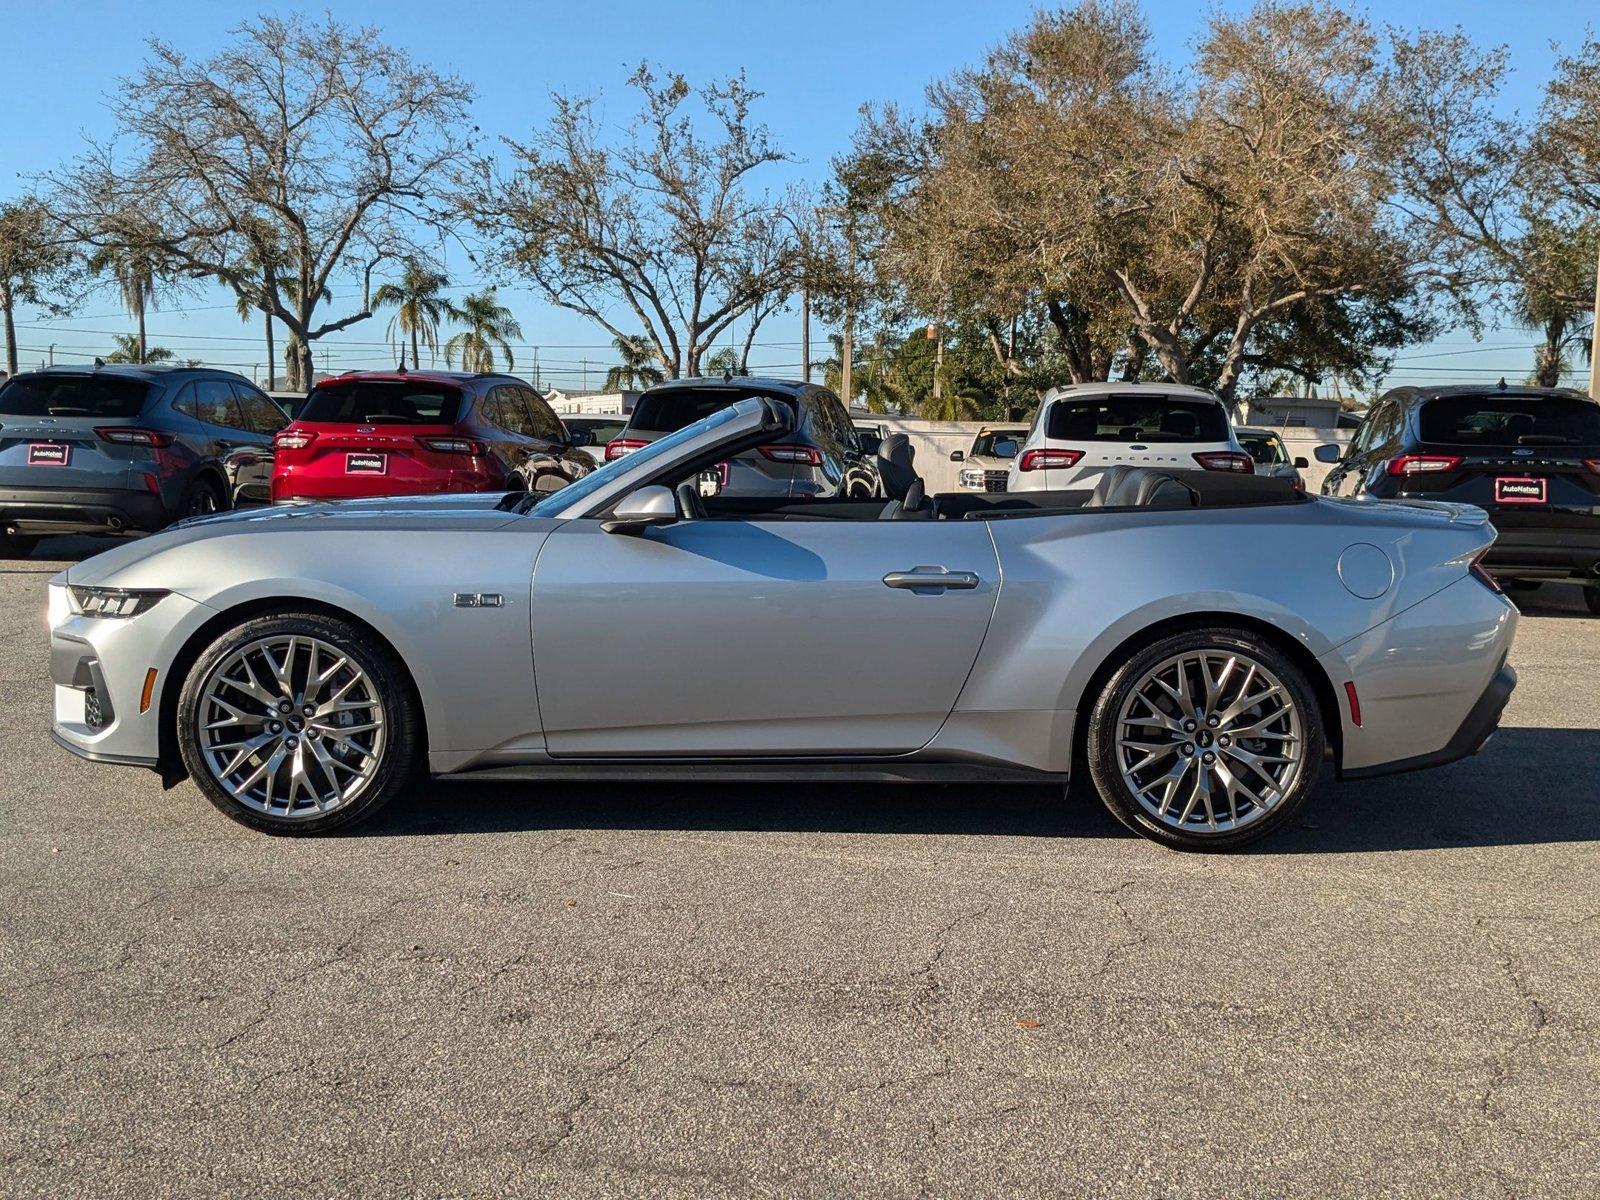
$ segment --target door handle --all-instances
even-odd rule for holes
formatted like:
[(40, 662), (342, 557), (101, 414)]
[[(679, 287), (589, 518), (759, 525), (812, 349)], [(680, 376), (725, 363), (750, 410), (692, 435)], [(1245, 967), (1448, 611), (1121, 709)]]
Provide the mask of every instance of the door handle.
[(892, 588), (931, 593), (946, 590), (971, 590), (978, 587), (980, 580), (978, 573), (967, 571), (951, 572), (942, 567), (919, 566), (908, 571), (891, 572), (883, 576), (882, 583)]

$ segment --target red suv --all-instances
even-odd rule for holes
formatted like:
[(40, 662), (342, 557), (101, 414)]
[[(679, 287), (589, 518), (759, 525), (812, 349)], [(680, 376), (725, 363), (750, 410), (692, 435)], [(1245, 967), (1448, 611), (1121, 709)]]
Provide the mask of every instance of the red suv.
[(593, 435), (567, 430), (545, 400), (523, 381), (507, 375), (401, 371), (395, 372), (353, 372), (318, 382), (291, 425), (276, 434), (272, 500), (338, 499), (411, 494), (524, 490), (552, 491), (596, 469), (593, 460), (579, 450)]

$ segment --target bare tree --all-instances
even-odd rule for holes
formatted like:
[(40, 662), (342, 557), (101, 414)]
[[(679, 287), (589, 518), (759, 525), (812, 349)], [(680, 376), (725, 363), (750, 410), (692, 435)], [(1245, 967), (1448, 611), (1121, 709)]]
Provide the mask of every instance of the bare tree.
[(333, 277), (360, 271), (380, 246), (386, 253), (411, 244), (413, 231), (442, 221), (438, 191), (467, 151), (469, 86), (457, 78), (439, 74), (382, 42), (374, 29), (263, 16), (236, 28), (232, 44), (206, 61), (192, 60), (167, 43), (152, 39), (149, 59), (138, 76), (124, 81), (111, 102), (120, 140), (92, 146), (85, 156), (50, 177), (74, 233), (94, 247), (119, 244), (118, 230), (148, 227), (148, 246), (175, 274), (218, 281), (288, 329), (287, 375), (290, 388), (307, 387), (312, 373), (311, 346), (316, 340), (369, 317), (368, 308), (324, 321), (318, 314)]
[(750, 113), (757, 94), (740, 74), (696, 90), (678, 73), (659, 78), (643, 65), (630, 78), (642, 106), (615, 144), (605, 138), (590, 99), (557, 96), (552, 122), (526, 142), (507, 141), (513, 161), (508, 175), (482, 159), (462, 191), (462, 209), (503, 246), (510, 267), (533, 281), (548, 302), (586, 316), (618, 339), (640, 334), (669, 376), (699, 374), (702, 358), (731, 326), (744, 319), (753, 329), (794, 288), (799, 259), (791, 231), (770, 196), (752, 189), (752, 177), (764, 167), (786, 158)]
[(74, 261), (49, 210), (41, 203), (32, 199), (23, 199), (0, 205), (0, 311), (3, 315), (7, 371), (14, 375), (19, 370), (15, 330), (15, 309), (18, 304), (46, 304), (53, 289), (58, 289)]

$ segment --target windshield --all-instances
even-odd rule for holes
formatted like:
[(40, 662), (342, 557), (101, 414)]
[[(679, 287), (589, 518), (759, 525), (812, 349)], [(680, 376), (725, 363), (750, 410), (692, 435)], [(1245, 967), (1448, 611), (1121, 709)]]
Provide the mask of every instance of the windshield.
[(1184, 442), (1226, 443), (1229, 439), (1228, 423), (1220, 402), (1147, 396), (1111, 396), (1094, 399), (1059, 400), (1050, 405), (1046, 433), (1050, 439), (1072, 442), (1125, 442), (1165, 443)]
[(971, 456), (986, 456), (1000, 458), (1010, 458), (1015, 457), (1026, 434), (1026, 430), (1002, 430), (1000, 431), (983, 431), (976, 438), (971, 449)]
[(460, 396), (457, 390), (422, 381), (336, 380), (316, 386), (296, 417), (302, 423), (367, 424), (450, 424), (455, 423)]
[(151, 386), (146, 381), (108, 375), (62, 376), (35, 375), (14, 377), (0, 392), (0, 415), (44, 417), (134, 418), (141, 413)]
[(1421, 410), (1420, 435), (1423, 442), (1498, 447), (1529, 446), (1600, 445), (1600, 405), (1571, 396), (1451, 396), (1428, 401)]
[(1283, 444), (1275, 434), (1254, 434), (1239, 432), (1238, 437), (1239, 444), (1257, 464), (1278, 465), (1287, 462), (1287, 455)]
[(741, 413), (732, 406), (723, 408), (700, 420), (618, 459), (610, 461), (589, 474), (555, 492), (539, 497), (533, 494), (519, 501), (530, 506), (516, 510), (535, 516), (555, 516), (601, 490), (622, 476), (648, 467), (653, 463), (670, 458), (687, 443), (740, 417)]

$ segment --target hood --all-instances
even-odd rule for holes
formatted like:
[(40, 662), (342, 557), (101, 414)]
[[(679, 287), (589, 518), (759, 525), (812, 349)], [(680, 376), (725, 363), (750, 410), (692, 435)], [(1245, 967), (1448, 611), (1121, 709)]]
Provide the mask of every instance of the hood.
[(162, 532), (121, 545), (68, 568), (67, 578), (71, 583), (92, 585), (108, 579), (130, 566), (180, 546), (238, 535), (265, 536), (316, 531), (352, 530), (377, 534), (425, 530), (468, 531), (495, 528), (524, 518), (497, 508), (504, 498), (504, 492), (375, 498), (310, 504), (283, 504), (218, 514), (179, 522)]

